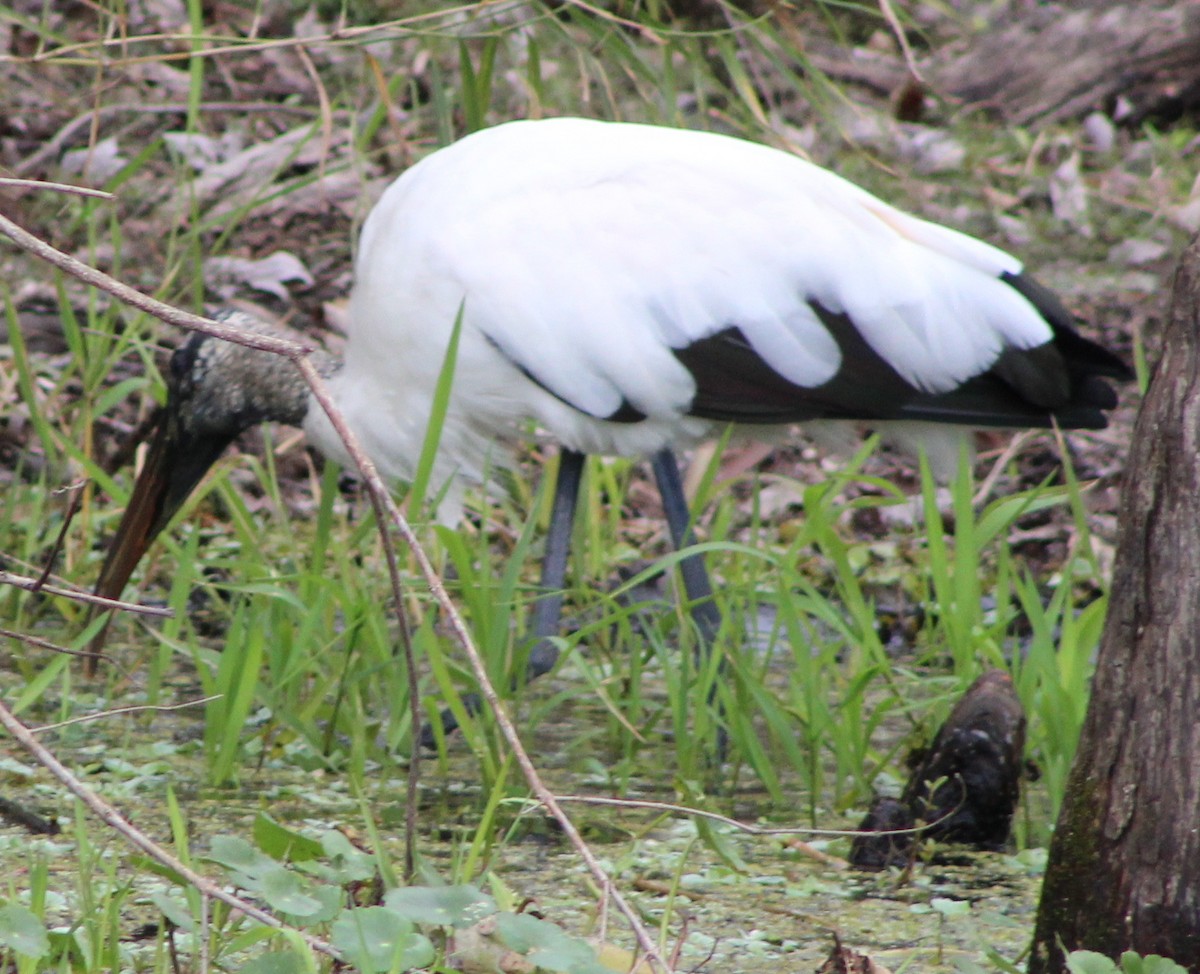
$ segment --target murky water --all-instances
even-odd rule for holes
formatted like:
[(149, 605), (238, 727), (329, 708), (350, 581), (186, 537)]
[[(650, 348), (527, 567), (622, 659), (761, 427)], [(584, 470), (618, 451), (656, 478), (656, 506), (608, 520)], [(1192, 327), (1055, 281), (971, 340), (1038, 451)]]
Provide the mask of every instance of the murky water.
[[(714, 826), (717, 842), (704, 841), (695, 822), (684, 817), (570, 804), (569, 810), (619, 886), (671, 952), (678, 944), (680, 968), (743, 973), (815, 970), (835, 939), (893, 969), (915, 964), (922, 970), (952, 970), (964, 957), (985, 964), (988, 949), (1015, 960), (1030, 939), (1040, 870), (1039, 856), (966, 855), (919, 865), (910, 876), (860, 874), (837, 867), (847, 840), (815, 841), (817, 855), (787, 839), (744, 834)], [(270, 751), (242, 769), (237, 787), (217, 789), (206, 786), (198, 710), (114, 718), (48, 735), (59, 756), (156, 839), (171, 845), (165, 795), (172, 788), (186, 816), (192, 854), (202, 854), (213, 835), (251, 836), (259, 813), (313, 833), (335, 828), (367, 840), (369, 814), (384, 852), (398, 872), (403, 859), (404, 767), (369, 767), (359, 797), (345, 775), (303, 768), (295, 753)], [(516, 805), (505, 805), (482, 863), (515, 899), (574, 932), (631, 944), (619, 916), (602, 916), (593, 880), (554, 826), (537, 810), (518, 817)], [(11, 825), (0, 834), (0, 869), (16, 889), (35, 859), (50, 864), (53, 914), (69, 924), (79, 907), (80, 852), (72, 825), (73, 806), (45, 771), (9, 747), (3, 768), (6, 795), (62, 820), (64, 836), (35, 840)], [(444, 766), (426, 761), (421, 796), (419, 850), (425, 867), (450, 880), (473, 844), (483, 798), (476, 759), (457, 741)], [(578, 705), (566, 708), (563, 722), (539, 726), (535, 751), (549, 783), (559, 793), (605, 793), (568, 743), (597, 715)], [(110, 879), (154, 888), (162, 881), (133, 865), (130, 851), (93, 818), (87, 834), (112, 862)], [(769, 825), (782, 824), (760, 785), (741, 783), (734, 798), (718, 799), (711, 806), (751, 821), (770, 811)], [(630, 794), (672, 801), (672, 782), (660, 762), (646, 761), (645, 779), (630, 779)], [(121, 916), (121, 927), (129, 933), (158, 915), (144, 897), (132, 896)], [(819, 810), (819, 822), (833, 828), (852, 827), (862, 810)]]

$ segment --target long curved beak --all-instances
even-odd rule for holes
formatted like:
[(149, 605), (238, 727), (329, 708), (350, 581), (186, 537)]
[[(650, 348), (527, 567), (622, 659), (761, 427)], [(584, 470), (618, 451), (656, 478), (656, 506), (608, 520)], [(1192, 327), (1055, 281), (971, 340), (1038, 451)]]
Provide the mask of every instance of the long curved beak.
[[(93, 593), (104, 598), (118, 599), (135, 568), (159, 533), (165, 528), (206, 472), (231, 441), (233, 436), (197, 435), (188, 432), (177, 405), (169, 401), (158, 412), (149, 449), (143, 468), (135, 483), (124, 515), (110, 546)], [(86, 671), (89, 676), (94, 674), (104, 645), (108, 624), (107, 620), (89, 644)]]

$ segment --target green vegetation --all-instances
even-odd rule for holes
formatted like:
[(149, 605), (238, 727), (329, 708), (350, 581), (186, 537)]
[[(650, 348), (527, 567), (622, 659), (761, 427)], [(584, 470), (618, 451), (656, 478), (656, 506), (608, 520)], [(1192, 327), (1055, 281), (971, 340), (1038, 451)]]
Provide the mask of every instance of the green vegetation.
[[(578, 864), (543, 863), (539, 908), (573, 934), (519, 910), (536, 877), (516, 888), (511, 857), (531, 835), (559, 843), (486, 711), (423, 766), (416, 886), (402, 887), (403, 786), (414, 737), (397, 617), (378, 533), (365, 498), (339, 490), (339, 471), (309, 465), (285, 429), (224, 458), (138, 572), (140, 599), (169, 607), (170, 618), (116, 617), (99, 681), (37, 641), (8, 638), (0, 666), (0, 700), (29, 725), (51, 724), (126, 706), (171, 707), (206, 697), (202, 710), (140, 713), (47, 731), (40, 740), (109, 793), (182, 862), (217, 876), (289, 924), (279, 932), (193, 889), (178, 873), (129, 851), (79, 805), (58, 837), (0, 842), (0, 965), (17, 972), (204, 969), (270, 972), (331, 969), (302, 933), (332, 943), (360, 970), (451, 969), (443, 951), (467, 931), (556, 972), (619, 968), (580, 953), (579, 933), (604, 930), (597, 889), (579, 888)], [(1114, 444), (1080, 436), (1094, 492), (1051, 436), (1006, 454), (996, 450), (943, 491), (926, 472), (904, 473), (874, 441), (837, 467), (792, 444), (754, 475), (722, 472), (740, 447), (726, 443), (697, 475), (697, 530), (717, 576), (725, 621), (714, 659), (696, 661), (694, 632), (669, 579), (678, 559), (645, 507), (643, 470), (631, 461), (591, 462), (585, 481), (559, 670), (508, 700), (539, 768), (556, 791), (655, 798), (774, 825), (851, 828), (876, 789), (903, 777), (903, 752), (928, 739), (960, 693), (986, 668), (1009, 669), (1029, 718), (1028, 755), (1040, 768), (1002, 886), (1029, 877), (1063, 794), (1103, 620), (1113, 505)], [(817, 30), (853, 43), (889, 31), (876, 9), (847, 4), (796, 5), (753, 20), (725, 7), (709, 19), (672, 18), (665, 4), (355, 4), (318, 10), (222, 10), (191, 2), (182, 34), (165, 39), (166, 24), (130, 24), (125, 4), (100, 3), (68, 18), (0, 11), (22, 54), (0, 64), (10, 83), (69, 89), (97, 126), (63, 142), (46, 172), (67, 182), (61, 152), (117, 139), (113, 167), (97, 181), (113, 201), (47, 192), (22, 196), (22, 224), (160, 299), (198, 310), (219, 290), (206, 258), (293, 251), (317, 280), (271, 305), (306, 323), (346, 290), (352, 241), (377, 181), (468, 131), (509, 118), (570, 113), (724, 131), (798, 148), (896, 202), (1006, 244), (1001, 217), (1021, 222), (1069, 302), (1097, 307), (1130, 284), (1084, 274), (1113, 241), (1165, 231), (1152, 192), (1183, 200), (1191, 180), (1175, 151), (1180, 134), (1136, 133), (1158, 176), (1144, 199), (1096, 198), (1090, 239), (1057, 222), (1041, 200), (1054, 160), (982, 116), (939, 109), (936, 125), (965, 148), (963, 167), (927, 178), (891, 172), (887, 157), (843, 141), (848, 113), (866, 112), (802, 56), (802, 37)], [(114, 451), (162, 396), (160, 347), (176, 335), (0, 243), (8, 340), (0, 355), (8, 425), (0, 505), (0, 569), (88, 589), (132, 483), (128, 462), (113, 470)], [(680, 933), (689, 882), (739, 895), (735, 967), (748, 974), (805, 940), (824, 953), (827, 928), (860, 929), (840, 914), (885, 889), (910, 925), (927, 909), (921, 934), (874, 918), (860, 927), (900, 967), (917, 941), (927, 968), (957, 925), (930, 879), (899, 890), (824, 874), (793, 851), (664, 813), (568, 807), (621, 884), (648, 873), (665, 888), (640, 906), (667, 953)], [(418, 521), (418, 530), (502, 693), (520, 668), (549, 498), (540, 473), (555, 461), (532, 444), (523, 464), (472, 499), (469, 523), (454, 531)], [(421, 711), (429, 718), (473, 689), (469, 671), (407, 552), (401, 551), (405, 616), (418, 663)], [(82, 652), (100, 623), (69, 597), (3, 586), (0, 603), (4, 629)], [(822, 897), (822, 918), (795, 934), (756, 940), (758, 896), (778, 882), (794, 915), (798, 897)], [(0, 763), (12, 792), (63, 811), (63, 794), (14, 747)], [(35, 350), (17, 281), (34, 281), (62, 327), (63, 349)], [(975, 909), (965, 954), (995, 965), (1006, 922)], [(143, 111), (171, 80), (173, 110)], [(1039, 452), (1067, 462), (1061, 476), (1041, 470)], [(728, 732), (728, 764), (714, 763), (720, 725)], [(1029, 933), (1008, 929), (1009, 962)], [(138, 922), (160, 924), (134, 942)], [(419, 478), (411, 509), (431, 486)], [(910, 39), (935, 44), (936, 28)]]

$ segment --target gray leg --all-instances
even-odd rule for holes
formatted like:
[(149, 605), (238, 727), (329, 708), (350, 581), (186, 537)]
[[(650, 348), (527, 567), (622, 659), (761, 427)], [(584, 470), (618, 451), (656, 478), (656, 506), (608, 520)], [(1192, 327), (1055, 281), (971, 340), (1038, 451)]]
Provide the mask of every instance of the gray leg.
[[(653, 456), (651, 463), (663, 503), (668, 525), (675, 547), (681, 550), (693, 544), (695, 539), (690, 527), (690, 515), (676, 459), (669, 449), (665, 448)], [(680, 561), (680, 570), (688, 599), (692, 604), (692, 613), (704, 643), (708, 644), (715, 638), (721, 623), (720, 613), (713, 599), (713, 592), (702, 554), (690, 554)]]
[[(559, 656), (557, 646), (546, 638), (558, 634), (562, 608), (569, 547), (585, 460), (585, 454), (563, 449), (561, 455), (541, 575), (542, 595), (534, 606), (531, 634), (537, 641), (531, 651), (526, 679), (530, 681), (552, 670)], [(458, 729), (458, 723), (450, 709), (444, 709), (440, 716), (443, 733), (447, 735)], [(462, 701), (468, 713), (477, 714), (482, 705), (482, 699), (477, 693), (463, 694)], [(427, 748), (436, 747), (437, 738), (432, 726), (427, 724), (420, 730), (420, 744)]]
[(532, 634), (538, 641), (530, 652), (528, 679), (537, 678), (553, 669), (559, 655), (557, 646), (546, 638), (558, 635), (560, 624), (568, 556), (585, 459), (584, 454), (564, 449), (560, 455), (554, 498), (542, 567), (541, 586), (543, 593), (534, 607)]
[[(713, 598), (713, 591), (702, 554), (689, 554), (680, 561), (679, 567), (687, 597), (692, 606), (691, 612), (700, 636), (696, 654), (697, 661), (702, 664), (710, 652), (721, 625), (721, 614)], [(664, 448), (652, 457), (651, 463), (663, 502), (665, 514), (674, 545), (679, 551), (695, 543), (695, 538), (690, 526), (690, 515), (676, 459), (670, 449)], [(718, 726), (716, 756), (719, 761), (725, 760), (728, 747), (728, 734), (723, 722)], [(709, 704), (713, 703), (717, 689), (715, 683), (709, 694)]]

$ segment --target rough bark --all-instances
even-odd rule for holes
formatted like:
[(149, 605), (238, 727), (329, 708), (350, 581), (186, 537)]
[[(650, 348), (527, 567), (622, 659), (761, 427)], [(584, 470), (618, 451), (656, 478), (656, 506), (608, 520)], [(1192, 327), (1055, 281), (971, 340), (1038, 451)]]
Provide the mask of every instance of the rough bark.
[[(1171, 120), (1200, 108), (1200, 0), (1070, 0), (1057, 3), (1015, 4), (962, 45), (938, 48), (917, 65), (933, 93), (957, 104), (984, 107), (1010, 123), (1034, 127), (1080, 117), (1099, 109), (1125, 124), (1136, 125), (1149, 118)], [(864, 49), (849, 51), (812, 39), (807, 54), (821, 70), (838, 79), (867, 86), (891, 94), (902, 90), (910, 76), (899, 55)]]
[[(891, 866), (906, 866), (915, 857), (919, 840), (967, 844), (983, 850), (1002, 850), (1009, 842), (1012, 817), (1018, 802), (1024, 750), (1026, 716), (1008, 673), (994, 669), (980, 676), (961, 697), (917, 763), (900, 799), (880, 798), (874, 802), (851, 846), (849, 862), (858, 869), (878, 870)], [(919, 836), (878, 834), (919, 826), (925, 827)]]
[(1125, 483), (1110, 605), (1087, 716), (1050, 853), (1029, 967), (1030, 974), (1063, 969), (1063, 950), (1088, 949), (1116, 958), (1125, 950), (1169, 956), (1192, 971), (1200, 971), (1200, 390), (1200, 236), (1189, 247), (1179, 264), (1162, 356), (1136, 424)]
[(1200, 105), (1200, 3), (1193, 0), (1076, 0), (1070, 3), (1039, 5), (1015, 22), (986, 33), (962, 56), (938, 63), (934, 71), (935, 85), (965, 103), (991, 106), (1006, 120), (1022, 125), (1043, 124), (1082, 116), (1092, 110), (1104, 110), (1134, 125), (1150, 116), (1175, 117)]

